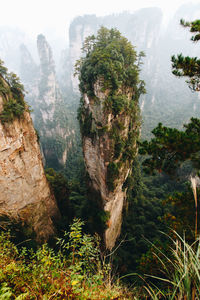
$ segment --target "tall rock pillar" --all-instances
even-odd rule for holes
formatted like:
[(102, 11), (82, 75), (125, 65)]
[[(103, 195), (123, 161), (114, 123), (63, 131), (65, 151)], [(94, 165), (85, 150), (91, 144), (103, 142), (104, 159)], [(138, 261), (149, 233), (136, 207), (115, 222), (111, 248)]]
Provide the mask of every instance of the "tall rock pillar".
[(133, 161), (137, 153), (137, 139), (139, 134), (140, 124), (138, 101), (139, 95), (144, 91), (143, 84), (138, 78), (139, 68), (138, 70), (137, 56), (132, 46), (117, 30), (111, 29), (101, 28), (98, 33), (97, 37), (92, 36), (86, 39), (84, 46), (86, 56), (80, 60), (76, 70), (79, 72), (80, 86), (80, 90), (82, 95), (79, 113), (85, 163), (92, 187), (100, 196), (101, 206), (108, 217), (107, 224), (107, 228), (104, 233), (104, 240), (106, 248), (111, 249), (115, 244), (116, 238), (119, 236), (122, 222), (122, 211), (126, 198), (126, 193), (129, 173), (131, 173)]

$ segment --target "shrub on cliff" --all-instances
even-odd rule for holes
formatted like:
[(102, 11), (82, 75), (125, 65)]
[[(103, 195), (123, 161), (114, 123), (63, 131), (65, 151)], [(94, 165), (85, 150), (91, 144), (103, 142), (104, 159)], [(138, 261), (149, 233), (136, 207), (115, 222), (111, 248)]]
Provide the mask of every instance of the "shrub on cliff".
[[(0, 95), (2, 96), (3, 100), (3, 109), (1, 113), (0, 114), (0, 121), (3, 123), (7, 122), (11, 122), (16, 118), (20, 118), (23, 114), (26, 108), (26, 104), (24, 100), (24, 88), (16, 74), (12, 73), (13, 72), (9, 73), (8, 72), (7, 68), (3, 66), (3, 61), (0, 60)], [(28, 105), (27, 108), (28, 110)]]

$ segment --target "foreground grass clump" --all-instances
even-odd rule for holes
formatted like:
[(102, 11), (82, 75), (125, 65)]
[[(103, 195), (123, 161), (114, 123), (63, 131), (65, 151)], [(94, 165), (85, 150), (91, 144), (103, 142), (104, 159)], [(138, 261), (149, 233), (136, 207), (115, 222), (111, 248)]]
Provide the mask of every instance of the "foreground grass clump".
[[(200, 299), (200, 238), (198, 237), (195, 242), (191, 245), (187, 243), (185, 239), (180, 236), (175, 232), (176, 237), (175, 239), (171, 239), (172, 243), (172, 247), (169, 247), (169, 255), (167, 255), (158, 248), (154, 246), (154, 255), (159, 263), (160, 271), (163, 275), (162, 277), (151, 275), (147, 276), (153, 280), (153, 285), (149, 284), (143, 286), (143, 287), (149, 295), (148, 299), (168, 299), (172, 300), (175, 299), (179, 300), (180, 299), (190, 300)], [(155, 286), (161, 285), (158, 283), (163, 283), (160, 288)]]
[(76, 220), (70, 227), (70, 232), (66, 233), (64, 239), (59, 239), (58, 244), (59, 250), (55, 252), (45, 244), (36, 251), (30, 250), (23, 248), (19, 250), (11, 241), (11, 237), (9, 232), (1, 232), (0, 237), (0, 299), (16, 299), (20, 300), (25, 299), (118, 299), (131, 299), (132, 297), (124, 292), (120, 286), (112, 284), (110, 276), (110, 268), (109, 264), (103, 264), (101, 260), (98, 242), (98, 239), (82, 233), (83, 222)]

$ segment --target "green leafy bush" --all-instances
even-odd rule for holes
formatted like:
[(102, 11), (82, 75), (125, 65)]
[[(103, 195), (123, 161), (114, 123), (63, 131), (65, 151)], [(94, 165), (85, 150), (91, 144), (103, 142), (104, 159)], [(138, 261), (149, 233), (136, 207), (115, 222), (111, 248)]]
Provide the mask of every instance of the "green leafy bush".
[(115, 116), (123, 112), (127, 109), (128, 109), (129, 105), (129, 101), (126, 95), (120, 94), (122, 95), (117, 94), (119, 95), (113, 95), (108, 97), (106, 100), (104, 105), (105, 105), (106, 110), (111, 111), (114, 115)]
[[(65, 234), (64, 238), (58, 240), (58, 244), (59, 248), (57, 252), (54, 251), (45, 244), (36, 251), (30, 250), (29, 251), (25, 248), (18, 250), (16, 246), (10, 241), (10, 234), (5, 232), (1, 232), (0, 237), (0, 298), (3, 299), (91, 299), (118, 299), (126, 293), (121, 287), (111, 284), (109, 275), (110, 266), (102, 261), (100, 256), (99, 243), (97, 238), (82, 233), (83, 222), (76, 218), (70, 227), (70, 231)], [(129, 299), (128, 296), (123, 299)]]
[(20, 118), (23, 114), (25, 109), (24, 105), (23, 105), (19, 103), (14, 99), (10, 99), (4, 103), (3, 110), (0, 114), (0, 119), (3, 124), (7, 122), (13, 122), (15, 118)]

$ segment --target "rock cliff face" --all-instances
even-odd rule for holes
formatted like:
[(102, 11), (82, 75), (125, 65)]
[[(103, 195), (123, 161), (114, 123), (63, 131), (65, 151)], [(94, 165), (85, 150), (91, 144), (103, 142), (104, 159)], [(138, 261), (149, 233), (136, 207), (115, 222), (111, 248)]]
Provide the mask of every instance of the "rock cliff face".
[[(130, 42), (125, 38), (120, 35), (119, 31), (111, 29), (101, 28), (98, 32), (97, 38), (90, 37), (88, 41), (88, 48), (85, 50), (87, 54), (80, 64), (79, 72), (80, 84), (80, 89), (82, 97), (79, 113), (83, 145), (83, 151), (86, 167), (90, 180), (90, 186), (94, 193), (95, 197), (100, 197), (95, 201), (99, 201), (101, 207), (107, 216), (107, 228), (104, 233), (104, 240), (106, 248), (111, 249), (120, 233), (122, 218), (122, 211), (126, 198), (126, 192), (128, 180), (128, 176), (132, 169), (132, 164), (137, 152), (137, 147), (136, 143), (139, 133), (140, 124), (138, 102), (139, 96), (143, 91), (143, 83), (138, 79), (139, 71), (137, 61), (137, 56)], [(106, 61), (103, 57), (107, 57)]]
[[(54, 234), (53, 218), (54, 219), (59, 217), (59, 212), (54, 197), (51, 192), (46, 178), (44, 172), (37, 136), (35, 132), (29, 112), (25, 110), (22, 115), (11, 122), (0, 122), (0, 215), (4, 215), (24, 222), (33, 229), (39, 242), (47, 241), (50, 236)], [(0, 115), (2, 113), (5, 103), (10, 100), (11, 94), (6, 94), (0, 94)], [(3, 85), (8, 87), (5, 81), (3, 81)], [(3, 79), (1, 77), (1, 85)]]
[[(101, 86), (97, 83), (95, 86), (95, 100), (84, 94), (85, 119), (91, 117), (91, 135), (87, 136), (83, 136), (83, 150), (86, 169), (89, 175), (91, 182), (91, 186), (100, 196), (100, 200), (103, 210), (107, 213), (108, 219), (107, 224), (107, 228), (104, 235), (106, 248), (112, 249), (115, 244), (116, 239), (120, 234), (122, 219), (122, 212), (126, 199), (126, 188), (124, 184), (125, 183), (132, 168), (132, 159), (124, 159), (126, 152), (117, 153), (117, 147), (121, 147), (120, 141), (115, 141), (114, 133), (115, 129), (119, 130), (117, 134), (124, 143), (128, 143), (130, 136), (130, 130), (137, 136), (138, 134), (138, 128), (137, 117), (135, 114), (135, 122), (133, 121), (134, 117), (124, 112), (116, 116), (111, 112), (105, 112), (104, 106), (107, 98), (106, 94), (101, 92)], [(130, 104), (133, 97), (134, 91), (131, 89), (125, 93)], [(136, 138), (132, 144), (133, 150), (136, 154)]]
[(67, 152), (67, 138), (69, 134), (67, 127), (67, 120), (66, 116), (67, 114), (63, 99), (58, 86), (55, 71), (55, 66), (53, 58), (51, 49), (44, 36), (43, 35), (39, 35), (37, 40), (38, 52), (40, 60), (40, 70), (39, 93), (36, 103), (35, 108), (35, 116), (34, 120), (35, 126), (38, 131), (41, 138), (41, 142), (44, 153), (45, 158), (47, 165), (51, 166), (60, 165), (58, 164), (64, 165), (66, 160)]
[(66, 103), (58, 85), (55, 68), (55, 65), (51, 48), (43, 35), (39, 35), (37, 41), (37, 45), (40, 64), (38, 65), (35, 63), (30, 53), (25, 45), (21, 45), (20, 49), (21, 55), (20, 76), (27, 92), (28, 90), (27, 100), (33, 110), (32, 115), (34, 125), (40, 137), (40, 142), (45, 165), (57, 169), (63, 168), (66, 162), (68, 152), (72, 145), (74, 136), (74, 130), (71, 126), (71, 117)]
[(53, 167), (57, 169), (64, 166), (66, 161), (68, 151), (71, 146), (73, 133), (73, 129), (70, 128), (68, 120), (68, 112), (59, 88), (57, 81), (52, 51), (44, 36), (39, 34), (37, 41), (37, 45), (40, 62), (39, 67), (35, 64), (27, 48), (23, 44), (21, 47), (21, 76), (26, 88), (28, 91), (27, 99), (33, 110), (32, 116), (33, 116), (34, 125), (40, 136), (40, 141), (44, 155), (45, 162), (48, 167)]

